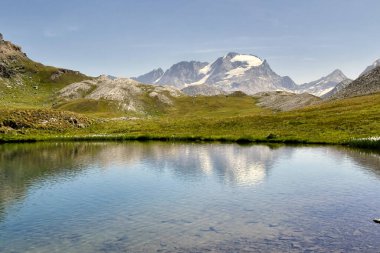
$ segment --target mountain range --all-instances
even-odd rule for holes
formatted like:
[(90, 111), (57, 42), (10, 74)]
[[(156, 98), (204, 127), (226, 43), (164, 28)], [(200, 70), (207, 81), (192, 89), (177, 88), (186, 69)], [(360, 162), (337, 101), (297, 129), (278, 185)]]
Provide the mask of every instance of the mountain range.
[[(155, 104), (160, 107), (170, 106), (177, 96), (191, 95), (189, 96), (204, 95), (208, 96), (225, 95), (238, 91), (251, 95), (264, 92), (282, 91), (287, 93), (277, 93), (269, 94), (267, 100), (276, 101), (294, 100), (288, 93), (300, 94), (307, 93), (316, 96), (333, 99), (364, 95), (380, 91), (380, 60), (376, 61), (365, 69), (358, 79), (353, 81), (349, 79), (338, 69), (326, 76), (312, 82), (298, 85), (289, 76), (281, 76), (272, 70), (268, 62), (254, 55), (231, 53), (217, 59), (212, 63), (193, 61), (177, 63), (164, 72), (160, 67), (144, 75), (131, 79), (123, 79), (111, 76), (95, 78), (84, 75), (77, 71), (47, 66), (29, 59), (19, 46), (4, 40), (0, 35), (0, 96), (3, 104), (46, 105), (51, 103), (56, 105), (64, 103), (73, 106), (73, 100), (82, 100), (78, 105), (89, 100), (97, 100), (101, 102), (107, 100), (116, 102), (117, 106), (125, 110), (133, 109), (132, 111), (147, 111), (148, 105)], [(319, 101), (311, 97), (303, 97), (313, 102)], [(141, 84), (153, 84), (153, 86)], [(302, 97), (293, 97), (297, 99)]]
[(168, 70), (164, 71), (160, 68), (154, 70), (146, 74), (133, 78), (139, 82), (158, 85), (169, 85), (183, 90), (183, 92), (189, 95), (213, 95), (223, 92), (229, 93), (235, 91), (241, 91), (251, 95), (259, 92), (272, 91), (285, 91), (299, 93), (308, 93), (318, 96), (322, 96), (332, 90), (339, 83), (349, 79), (339, 69), (335, 70), (330, 74), (315, 81), (308, 83), (297, 85), (290, 77), (278, 75), (270, 66), (268, 62), (254, 55), (242, 54), (231, 52), (224, 56), (217, 59), (212, 63), (193, 61), (183, 61), (173, 65)]

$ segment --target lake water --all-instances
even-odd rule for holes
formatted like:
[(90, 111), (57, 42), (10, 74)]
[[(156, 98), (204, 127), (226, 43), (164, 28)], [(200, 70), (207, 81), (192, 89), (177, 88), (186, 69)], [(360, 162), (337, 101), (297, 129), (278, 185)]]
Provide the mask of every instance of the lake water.
[(380, 218), (380, 154), (339, 147), (317, 146), (279, 146), (224, 144), (140, 143), (131, 142), (127, 143), (48, 143), (0, 145), (0, 252), (333, 252), (380, 252), (380, 225), (373, 222), (373, 218)]

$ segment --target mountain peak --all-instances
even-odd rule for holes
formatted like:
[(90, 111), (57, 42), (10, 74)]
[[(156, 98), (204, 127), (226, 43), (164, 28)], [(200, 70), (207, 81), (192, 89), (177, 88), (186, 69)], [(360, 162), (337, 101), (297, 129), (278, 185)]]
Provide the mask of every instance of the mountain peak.
[(233, 52), (229, 52), (224, 58), (225, 59), (229, 59), (230, 62), (239, 62), (244, 63), (250, 67), (256, 67), (262, 65), (264, 61), (258, 57), (254, 55), (248, 54), (241, 54)]
[(347, 75), (346, 77), (345, 74), (339, 69), (335, 69), (333, 72), (326, 76), (326, 78), (341, 79), (347, 79)]

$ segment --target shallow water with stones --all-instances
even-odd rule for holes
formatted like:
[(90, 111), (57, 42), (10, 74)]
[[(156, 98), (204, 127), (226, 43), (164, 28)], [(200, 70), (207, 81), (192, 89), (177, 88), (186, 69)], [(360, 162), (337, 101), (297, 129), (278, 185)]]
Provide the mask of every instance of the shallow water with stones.
[(272, 146), (260, 145), (169, 143), (154, 142), (98, 143), (69, 143), (4, 144), (0, 146), (0, 252), (236, 252), (378, 252), (380, 248), (380, 225), (373, 222), (373, 218), (380, 218), (380, 153), (328, 146)]

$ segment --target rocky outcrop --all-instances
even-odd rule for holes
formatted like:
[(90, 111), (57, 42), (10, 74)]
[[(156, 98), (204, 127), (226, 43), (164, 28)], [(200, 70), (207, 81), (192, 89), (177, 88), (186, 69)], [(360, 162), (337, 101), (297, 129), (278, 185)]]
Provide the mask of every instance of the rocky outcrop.
[(126, 78), (121, 78), (111, 79), (105, 76), (100, 76), (100, 77), (90, 80), (74, 83), (67, 86), (58, 92), (58, 96), (61, 101), (71, 101), (81, 99), (112, 101), (118, 103), (119, 110), (126, 111), (131, 111), (145, 114), (147, 107), (162, 105), (170, 106), (173, 102), (173, 98), (183, 95), (183, 93), (176, 89), (171, 87), (155, 86), (142, 84), (134, 80)]
[(71, 70), (67, 69), (66, 69), (61, 68), (57, 69), (57, 71), (53, 72), (51, 76), (50, 75), (50, 80), (54, 81), (60, 78), (62, 75), (67, 74), (81, 75), (82, 74), (78, 71)]
[(366, 73), (350, 83), (345, 87), (331, 97), (332, 98), (336, 99), (341, 98), (346, 98), (359, 96), (372, 94), (375, 93), (380, 92), (380, 66), (379, 66)]
[(374, 64), (372, 64), (365, 69), (360, 75), (361, 76), (367, 73), (368, 73), (377, 67), (380, 66), (380, 59), (377, 60), (372, 63)]

